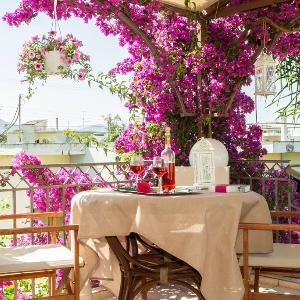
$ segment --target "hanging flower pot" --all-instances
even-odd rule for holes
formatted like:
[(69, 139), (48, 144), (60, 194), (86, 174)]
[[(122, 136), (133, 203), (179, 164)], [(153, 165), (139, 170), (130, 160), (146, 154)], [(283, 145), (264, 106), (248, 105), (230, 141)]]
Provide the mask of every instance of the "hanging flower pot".
[(53, 50), (51, 51), (47, 51), (45, 54), (45, 70), (48, 76), (49, 75), (57, 75), (61, 74), (65, 72), (67, 68), (67, 65), (63, 58), (63, 55), (57, 50)]
[(56, 32), (52, 31), (46, 36), (39, 37), (37, 36), (33, 37), (30, 41), (26, 42), (23, 46), (18, 65), (18, 71), (25, 75), (25, 79), (29, 84), (27, 99), (32, 96), (34, 83), (37, 79), (45, 81), (50, 75), (59, 75), (64, 78), (70, 78), (79, 80), (83, 80), (91, 70), (89, 63), (89, 56), (80, 51), (80, 47), (83, 46), (82, 42), (76, 39), (73, 35), (69, 34), (64, 38), (56, 37)]

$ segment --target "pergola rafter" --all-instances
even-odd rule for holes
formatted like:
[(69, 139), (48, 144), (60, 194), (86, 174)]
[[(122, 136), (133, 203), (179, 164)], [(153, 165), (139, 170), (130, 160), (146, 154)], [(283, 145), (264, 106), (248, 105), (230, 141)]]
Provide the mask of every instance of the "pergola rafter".
[(274, 4), (278, 4), (284, 2), (286, 2), (286, 0), (254, 0), (242, 3), (238, 5), (227, 5), (230, 1), (225, 0), (223, 3), (222, 7), (216, 7), (214, 11), (212, 13), (208, 14), (208, 18), (210, 19), (223, 17), (227, 17), (235, 14), (244, 12), (255, 9), (266, 7)]
[(231, 0), (218, 0), (220, 1), (212, 0), (207, 0), (205, 1), (201, 0), (191, 1), (189, 6), (185, 6), (183, 1), (179, 5), (177, 0), (162, 0), (163, 6), (164, 8), (178, 13), (183, 16), (189, 16), (194, 15), (201, 19), (209, 20), (218, 18), (231, 16), (238, 13), (246, 12), (251, 10), (270, 6), (275, 4), (279, 4), (285, 2), (289, 2), (286, 0), (255, 0), (244, 2), (240, 4), (234, 5), (229, 5)]

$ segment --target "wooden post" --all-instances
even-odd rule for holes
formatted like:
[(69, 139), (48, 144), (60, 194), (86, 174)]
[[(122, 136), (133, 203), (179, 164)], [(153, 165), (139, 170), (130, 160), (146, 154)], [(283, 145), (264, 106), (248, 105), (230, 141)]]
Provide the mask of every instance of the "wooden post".
[(52, 273), (51, 278), (51, 296), (55, 296), (56, 292), (56, 271), (55, 269)]
[(243, 229), (243, 271), (244, 279), (243, 277), (245, 293), (244, 296), (244, 300), (249, 300), (249, 279), (248, 254), (248, 229)]
[(260, 270), (259, 268), (255, 268), (254, 273), (255, 271), (254, 284), (254, 292), (259, 292), (259, 280)]
[[(56, 244), (56, 232), (51, 232), (51, 244)], [(54, 218), (51, 218), (51, 223), (50, 221), (51, 226), (57, 226), (57, 220), (54, 216)]]
[(80, 279), (79, 260), (79, 247), (78, 234), (78, 230), (74, 230), (74, 262), (75, 260), (74, 267), (74, 279), (75, 283), (74, 288), (75, 300), (80, 300)]

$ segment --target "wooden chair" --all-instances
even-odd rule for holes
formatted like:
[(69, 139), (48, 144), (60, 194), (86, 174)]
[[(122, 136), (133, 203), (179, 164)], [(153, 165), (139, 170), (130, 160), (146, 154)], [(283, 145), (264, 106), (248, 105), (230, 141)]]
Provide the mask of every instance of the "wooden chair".
[[(127, 237), (127, 244), (125, 248), (117, 237), (111, 236), (106, 237), (107, 242), (119, 261), (121, 273), (121, 285), (118, 300), (133, 300), (141, 292), (143, 299), (147, 299), (147, 293), (149, 289), (159, 284), (166, 285), (170, 283), (181, 286), (191, 291), (197, 295), (199, 299), (205, 300), (200, 291), (201, 277), (197, 271), (186, 263), (171, 255), (165, 251), (149, 243), (135, 233), (131, 233), (129, 237)], [(140, 251), (141, 246), (143, 247), (143, 251)]]
[[(30, 279), (34, 278), (47, 277), (51, 278), (51, 288), (49, 297), (45, 297), (42, 299), (73, 300), (79, 300), (79, 294), (80, 290), (79, 283), (79, 268), (82, 263), (79, 259), (78, 229), (78, 225), (69, 225), (57, 226), (56, 219), (64, 216), (64, 212), (47, 212), (43, 213), (34, 213), (6, 215), (0, 215), (0, 220), (7, 220), (47, 218), (51, 226), (39, 227), (33, 227), (6, 229), (0, 229), (0, 235), (13, 235), (14, 237), (19, 234), (26, 234), (49, 233), (51, 237), (51, 243), (46, 245), (17, 246), (9, 247), (0, 247), (0, 282), (10, 280)], [(71, 268), (74, 268), (73, 292), (69, 287), (69, 293), (66, 295), (59, 295), (56, 289), (56, 269), (62, 269), (70, 271)], [(65, 246), (56, 244), (56, 232), (73, 231), (74, 247), (74, 254)], [(64, 273), (68, 274), (69, 272)]]
[[(291, 244), (273, 243), (274, 252), (267, 254), (248, 254), (248, 236), (249, 230), (259, 230), (282, 231), (300, 231), (300, 225), (286, 224), (269, 224), (247, 223), (240, 223), (239, 228), (243, 230), (243, 254), (239, 260), (240, 264), (243, 268), (243, 274), (245, 290), (244, 300), (261, 300), (266, 299), (271, 300), (282, 299), (291, 300), (300, 299), (300, 296), (294, 295), (259, 293), (259, 276), (261, 272), (276, 273), (300, 274), (300, 244)], [(272, 217), (300, 217), (300, 212), (276, 212), (272, 211), (271, 213)], [(250, 293), (249, 282), (249, 267), (253, 268), (255, 272), (254, 277), (254, 291)]]

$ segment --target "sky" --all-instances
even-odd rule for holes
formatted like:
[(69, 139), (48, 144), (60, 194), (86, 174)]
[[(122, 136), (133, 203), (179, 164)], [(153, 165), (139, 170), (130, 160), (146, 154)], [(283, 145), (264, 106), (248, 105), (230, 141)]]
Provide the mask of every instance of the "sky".
[[(32, 99), (22, 103), (21, 118), (23, 122), (34, 119), (49, 119), (49, 124), (55, 125), (55, 118), (58, 117), (60, 126), (80, 126), (84, 123), (85, 126), (98, 123), (103, 123), (102, 116), (109, 113), (114, 114), (119, 113), (124, 120), (128, 120), (128, 112), (116, 95), (112, 96), (108, 91), (100, 89), (96, 87), (89, 88), (86, 83), (75, 81), (54, 76), (52, 76), (47, 79), (45, 86), (39, 86)], [(18, 54), (21, 52), (22, 44), (36, 35), (40, 36), (50, 31), (51, 27), (51, 19), (44, 15), (40, 15), (28, 25), (23, 25), (18, 28), (8, 26), (4, 21), (0, 20), (0, 34), (2, 42), (0, 49), (0, 118), (10, 122), (18, 105), (18, 95), (26, 92), (26, 83), (20, 83), (22, 76), (17, 71)], [(74, 19), (66, 21), (60, 21), (60, 27), (63, 35), (71, 33), (84, 43), (83, 52), (91, 56), (91, 63), (94, 70), (99, 71), (108, 72), (118, 62), (127, 56), (127, 50), (119, 46), (117, 38), (104, 36), (96, 27), (93, 23), (86, 24), (79, 19)], [(10, 11), (17, 7), (19, 1), (15, 0), (2, 0), (0, 6), (0, 16), (3, 16), (5, 12)]]
[[(92, 124), (103, 123), (103, 115), (118, 113), (124, 120), (128, 120), (129, 114), (117, 96), (113, 96), (107, 91), (95, 87), (89, 88), (87, 84), (53, 76), (48, 78), (46, 84), (39, 87), (31, 100), (22, 101), (21, 117), (22, 123), (34, 119), (47, 119), (50, 126), (55, 126), (55, 119), (59, 118), (59, 127), (68, 127), (87, 126)], [(10, 27), (0, 19), (0, 34), (2, 41), (0, 49), (0, 118), (8, 121), (12, 119), (18, 104), (18, 94), (25, 94), (27, 84), (21, 83), (22, 75), (18, 74), (17, 68), (18, 55), (22, 48), (22, 44), (33, 36), (46, 34), (51, 28), (51, 19), (44, 15), (40, 15), (28, 25), (24, 24), (18, 28)], [(117, 37), (105, 37), (96, 27), (93, 22), (86, 24), (79, 19), (72, 19), (65, 21), (60, 21), (60, 27), (63, 35), (70, 33), (83, 42), (84, 46), (82, 50), (91, 57), (91, 63), (94, 70), (107, 72), (118, 62), (127, 56), (127, 49), (119, 46)], [(265, 122), (274, 121), (276, 117), (274, 113), (275, 107), (266, 109), (266, 104), (264, 98), (258, 98), (258, 122)], [(17, 6), (19, 0), (2, 0), (0, 6), (0, 16), (2, 17), (5, 12), (14, 10)], [(245, 88), (246, 93), (253, 97), (254, 86)], [(255, 122), (255, 114), (253, 113), (246, 118), (249, 123)]]

